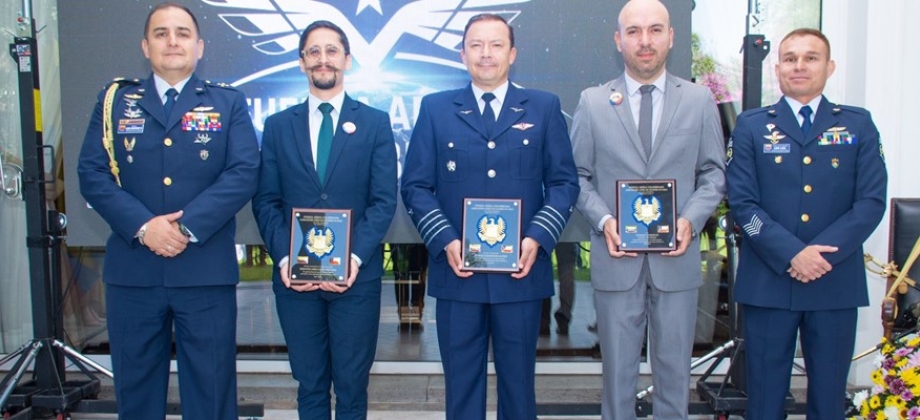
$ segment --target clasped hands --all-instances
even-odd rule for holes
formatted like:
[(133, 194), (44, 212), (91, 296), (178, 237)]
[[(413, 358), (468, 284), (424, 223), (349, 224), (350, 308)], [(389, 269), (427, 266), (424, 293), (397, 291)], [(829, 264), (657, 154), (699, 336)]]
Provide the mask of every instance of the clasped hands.
[(791, 277), (801, 282), (806, 283), (816, 280), (833, 269), (832, 265), (823, 257), (822, 253), (832, 253), (838, 251), (837, 247), (825, 245), (808, 245), (792, 259), (790, 268), (786, 271)]
[(189, 242), (189, 238), (181, 232), (178, 220), (182, 217), (184, 211), (180, 210), (173, 213), (153, 217), (146, 224), (146, 231), (143, 238), (143, 245), (148, 248), (157, 255), (164, 257), (171, 258), (181, 254), (186, 248)]

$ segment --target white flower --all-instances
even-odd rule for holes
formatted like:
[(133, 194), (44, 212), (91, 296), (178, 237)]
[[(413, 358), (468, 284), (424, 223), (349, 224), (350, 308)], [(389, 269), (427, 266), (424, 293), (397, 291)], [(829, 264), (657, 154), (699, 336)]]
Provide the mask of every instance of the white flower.
[(871, 395), (878, 395), (882, 393), (886, 390), (884, 386), (880, 385), (874, 385), (872, 389), (871, 390)]
[(899, 419), (900, 417), (900, 409), (896, 406), (886, 406), (883, 411), (887, 419)]
[(864, 391), (856, 392), (853, 396), (853, 397), (852, 401), (854, 406), (859, 407), (865, 402), (868, 397), (868, 390), (862, 390)]
[(885, 359), (885, 357), (880, 354), (878, 354), (873, 360), (873, 364), (876, 369), (877, 367), (877, 369), (881, 367), (882, 363)]

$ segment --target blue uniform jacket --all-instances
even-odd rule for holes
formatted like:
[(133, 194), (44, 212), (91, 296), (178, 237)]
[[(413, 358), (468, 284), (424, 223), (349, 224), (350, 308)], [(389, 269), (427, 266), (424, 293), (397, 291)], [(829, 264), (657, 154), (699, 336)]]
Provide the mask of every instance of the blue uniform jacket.
[[(389, 115), (383, 112), (353, 100), (346, 95), (341, 109), (330, 152), (324, 183), (320, 183), (312, 154), (307, 103), (303, 103), (270, 116), (266, 121), (263, 136), (258, 190), (253, 200), (253, 211), (262, 237), (273, 260), (280, 261), (289, 254), (291, 237), (291, 211), (292, 207), (307, 208), (352, 209), (351, 252), (359, 257), (362, 262), (356, 282), (379, 279), (383, 273), (381, 242), (387, 232), (396, 208), (397, 184), (396, 170), (397, 160)], [(277, 266), (273, 275), (275, 293), (288, 293), (294, 296), (303, 294), (283, 287)], [(355, 130), (350, 133), (342, 127), (347, 124)]]
[[(798, 311), (842, 309), (868, 305), (868, 298), (862, 245), (878, 224), (885, 211), (887, 175), (878, 132), (868, 112), (860, 108), (832, 104), (822, 97), (809, 134), (805, 136), (785, 99), (772, 106), (744, 112), (739, 117), (729, 145), (727, 177), (729, 205), (735, 221), (744, 230), (734, 299), (739, 303)], [(786, 272), (794, 256), (811, 244), (838, 246), (838, 252), (822, 254), (834, 269), (817, 280), (806, 284), (793, 279)]]
[[(110, 226), (113, 231), (107, 242), (103, 279), (109, 284), (146, 287), (159, 286), (171, 287), (233, 285), (240, 279), (235, 249), (235, 215), (253, 196), (258, 168), (258, 144), (244, 95), (231, 87), (202, 81), (193, 75), (177, 98), (171, 115), (167, 116), (151, 75), (146, 81), (129, 82), (118, 90), (112, 108), (115, 155), (120, 172), (121, 188), (117, 185), (109, 167), (109, 158), (102, 144), (103, 91), (92, 115), (79, 158), (78, 169), (81, 194)], [(189, 244), (185, 251), (173, 258), (159, 257), (134, 237), (142, 225), (155, 216), (179, 211), (184, 211), (181, 221), (199, 241)]]
[[(546, 92), (518, 88), (510, 84), (496, 126), (497, 134), (491, 139), (487, 135), (471, 87), (428, 95), (422, 100), (420, 114), (413, 131), (402, 178), (402, 197), (430, 253), (428, 293), (437, 298), (469, 302), (496, 303), (533, 300), (551, 296), (553, 289), (550, 255), (566, 224), (579, 193), (578, 181), (566, 124), (557, 97)], [(463, 198), (517, 198), (522, 200), (522, 237), (532, 237), (542, 247), (528, 277), (517, 281), (506, 274), (478, 274), (465, 279), (458, 278), (449, 266), (444, 249), (448, 243), (461, 236)]]

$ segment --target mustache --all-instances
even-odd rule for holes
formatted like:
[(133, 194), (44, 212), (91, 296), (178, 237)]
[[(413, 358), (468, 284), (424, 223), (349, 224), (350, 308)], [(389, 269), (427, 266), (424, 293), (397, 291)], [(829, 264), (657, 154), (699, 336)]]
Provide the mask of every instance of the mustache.
[(337, 72), (341, 70), (340, 69), (333, 65), (329, 64), (318, 64), (309, 68), (312, 71), (316, 71), (324, 68), (328, 70)]
[(642, 54), (657, 54), (657, 52), (654, 48), (648, 47), (643, 47), (636, 53), (637, 55)]

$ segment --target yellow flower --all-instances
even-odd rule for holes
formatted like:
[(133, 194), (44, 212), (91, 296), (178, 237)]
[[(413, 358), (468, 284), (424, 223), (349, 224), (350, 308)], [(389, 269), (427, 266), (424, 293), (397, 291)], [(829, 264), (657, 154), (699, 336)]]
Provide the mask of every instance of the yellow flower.
[(895, 367), (900, 368), (902, 368), (907, 365), (907, 364), (909, 360), (906, 358), (902, 358), (896, 362)]
[(885, 406), (887, 407), (892, 406), (903, 407), (907, 405), (899, 395), (890, 395), (886, 397), (885, 402)]
[(876, 413), (876, 420), (887, 420), (887, 418), (884, 413), (883, 411), (880, 411)]
[(918, 373), (917, 368), (909, 368), (903, 369), (900, 373), (900, 377), (907, 385), (912, 386), (916, 386), (918, 383)]
[(891, 343), (886, 341), (881, 350), (882, 354), (891, 354), (895, 349), (891, 344)]
[(884, 381), (884, 377), (881, 370), (877, 370), (872, 372), (871, 376), (871, 380), (876, 384), (881, 385), (885, 385)]
[(907, 342), (907, 347), (911, 347), (914, 348), (920, 346), (920, 336), (918, 336), (912, 339)]
[(870, 408), (874, 409), (878, 409), (881, 405), (881, 398), (877, 395), (873, 395), (869, 400), (869, 404)]

